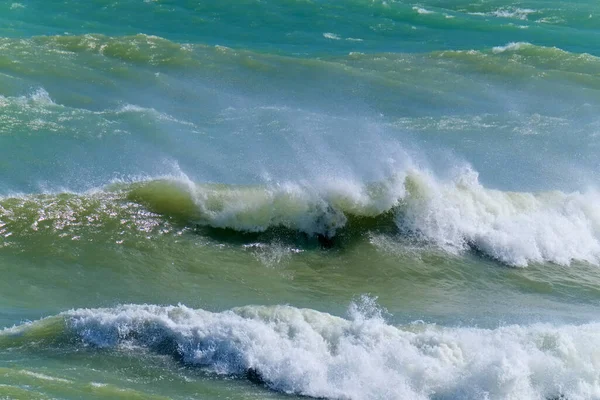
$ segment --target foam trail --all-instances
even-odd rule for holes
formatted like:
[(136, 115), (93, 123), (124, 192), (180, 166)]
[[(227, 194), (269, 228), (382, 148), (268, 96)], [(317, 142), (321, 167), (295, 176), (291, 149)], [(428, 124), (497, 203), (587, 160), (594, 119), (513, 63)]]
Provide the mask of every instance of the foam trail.
[[(249, 306), (218, 313), (178, 306), (129, 305), (106, 309), (79, 309), (60, 314), (65, 332), (54, 335), (75, 335), (83, 344), (104, 348), (126, 348), (133, 352), (140, 348), (164, 354), (170, 354), (188, 365), (201, 367), (216, 374), (245, 376), (262, 381), (273, 390), (320, 398), (343, 399), (539, 399), (550, 398), (588, 399), (600, 396), (597, 372), (600, 367), (600, 324), (554, 326), (546, 324), (504, 326), (494, 329), (440, 327), (419, 322), (398, 327), (387, 324), (371, 298), (364, 298), (350, 307), (348, 320), (313, 310), (282, 306), (267, 307)], [(4, 330), (0, 335), (0, 346), (12, 340), (40, 340), (40, 334), (54, 331), (50, 327), (60, 326), (55, 317)]]

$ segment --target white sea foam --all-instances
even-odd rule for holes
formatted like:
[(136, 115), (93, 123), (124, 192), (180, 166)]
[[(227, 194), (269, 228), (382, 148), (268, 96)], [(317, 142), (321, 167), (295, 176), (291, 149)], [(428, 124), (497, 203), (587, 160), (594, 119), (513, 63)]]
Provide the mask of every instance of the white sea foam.
[(43, 87), (39, 87), (33, 91), (29, 94), (24, 96), (14, 97), (8, 98), (0, 95), (0, 106), (9, 104), (11, 102), (24, 106), (30, 106), (34, 105), (38, 106), (51, 105), (57, 105), (51, 98), (49, 94)]
[[(147, 108), (132, 104), (125, 104), (116, 110), (116, 114), (133, 113), (147, 114), (151, 115), (158, 120), (168, 121), (183, 125), (192, 126), (196, 126), (192, 123), (187, 121), (180, 120), (168, 114), (159, 111), (153, 108)], [(105, 111), (101, 113), (109, 113)], [(115, 112), (111, 110), (110, 113)]]
[(469, 13), (470, 15), (487, 16), (492, 16), (500, 18), (507, 18), (525, 20), (529, 19), (529, 15), (537, 13), (538, 11), (532, 9), (510, 8), (502, 8), (489, 12), (475, 12)]
[(63, 383), (72, 383), (72, 381), (62, 378), (54, 377), (44, 374), (31, 371), (27, 370), (20, 370), (19, 373), (39, 379), (49, 381), (53, 381)]
[[(442, 327), (418, 322), (398, 327), (387, 324), (372, 299), (365, 298), (350, 307), (348, 320), (312, 310), (283, 306), (267, 307), (249, 306), (218, 313), (178, 306), (131, 305), (108, 309), (79, 309), (62, 314), (69, 333), (79, 337), (85, 344), (105, 348), (139, 348), (171, 354), (186, 364), (204, 368), (212, 373), (243, 376), (250, 370), (253, 378), (262, 380), (272, 389), (284, 392), (335, 399), (540, 399), (564, 397), (573, 400), (600, 397), (600, 385), (597, 372), (600, 368), (600, 324), (558, 326), (545, 324), (503, 326), (495, 329), (461, 328)], [(8, 330), (3, 334), (12, 336), (22, 330), (35, 329), (43, 321)]]
[(492, 12), (491, 14), (498, 17), (503, 18), (514, 18), (523, 20), (527, 20), (529, 15), (538, 12), (532, 9), (510, 8), (505, 8), (503, 9), (499, 9)]
[(596, 191), (567, 193), (557, 191), (537, 194), (505, 192), (487, 189), (479, 183), (477, 172), (467, 168), (452, 181), (442, 182), (427, 174), (419, 173), (410, 175), (407, 179), (407, 194), (403, 200), (404, 205), (398, 217), (398, 224), (401, 229), (417, 233), (447, 251), (455, 252), (472, 246), (489, 256), (513, 266), (525, 266), (531, 262), (552, 262), (565, 265), (576, 259), (594, 264), (600, 264), (600, 196)]
[(421, 7), (419, 7), (415, 6), (411, 8), (419, 14), (425, 15), (428, 14), (433, 14), (434, 12)]
[(327, 32), (325, 33), (323, 33), (323, 37), (328, 38), (326, 39), (337, 40), (341, 40), (341, 37), (338, 35), (333, 33)]
[(517, 51), (523, 49), (524, 47), (533, 46), (529, 43), (525, 42), (511, 42), (504, 46), (497, 46), (492, 48), (492, 52), (496, 54), (497, 54), (509, 51)]

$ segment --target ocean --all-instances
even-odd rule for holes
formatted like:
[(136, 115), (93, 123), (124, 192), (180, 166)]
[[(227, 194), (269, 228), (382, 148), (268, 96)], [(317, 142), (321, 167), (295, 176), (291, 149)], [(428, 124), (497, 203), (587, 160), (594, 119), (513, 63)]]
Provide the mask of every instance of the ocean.
[(106, 0), (72, 1), (23, 0), (0, 2), (0, 399), (435, 399), (600, 399), (600, 2), (588, 0), (423, 0), (419, 2), (392, 0)]

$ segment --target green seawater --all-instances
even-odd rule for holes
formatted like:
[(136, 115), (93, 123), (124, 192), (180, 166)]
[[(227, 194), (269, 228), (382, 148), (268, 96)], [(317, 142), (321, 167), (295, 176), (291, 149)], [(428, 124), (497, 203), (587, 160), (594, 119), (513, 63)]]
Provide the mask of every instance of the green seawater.
[(397, 0), (237, 0), (233, 1), (135, 0), (51, 1), (0, 1), (0, 399), (457, 399), (600, 399), (600, 192), (597, 187), (600, 176), (600, 5), (597, 1)]

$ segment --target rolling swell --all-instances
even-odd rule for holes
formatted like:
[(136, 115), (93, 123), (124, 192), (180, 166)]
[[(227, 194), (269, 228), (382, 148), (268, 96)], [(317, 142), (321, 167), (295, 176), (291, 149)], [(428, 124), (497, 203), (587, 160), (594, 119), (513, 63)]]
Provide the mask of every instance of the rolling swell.
[(486, 256), (512, 266), (549, 262), (566, 265), (576, 261), (600, 265), (600, 210), (598, 206), (599, 195), (596, 191), (565, 193), (560, 191), (537, 193), (505, 192), (487, 189), (479, 183), (477, 173), (468, 169), (449, 180), (441, 180), (424, 171), (410, 170), (396, 175), (384, 181), (366, 184), (352, 181), (338, 181), (255, 186), (201, 185), (183, 180), (158, 180), (116, 185), (88, 194), (35, 195), (3, 199), (0, 203), (0, 233), (5, 237), (3, 245), (39, 235), (61, 235), (76, 238), (112, 237), (116, 240), (142, 240), (149, 235), (175, 234), (185, 229), (220, 240), (251, 241), (259, 237), (265, 240), (298, 240), (304, 237), (317, 237), (330, 240), (332, 245), (349, 245), (356, 241), (368, 240), (372, 233), (412, 238), (454, 254), (473, 249)]
[(245, 377), (277, 391), (320, 398), (345, 399), (412, 398), (416, 399), (593, 398), (600, 394), (596, 373), (598, 367), (598, 324), (574, 325), (533, 324), (528, 326), (512, 325), (490, 329), (441, 327), (417, 321), (400, 327), (387, 323), (372, 299), (366, 297), (350, 306), (347, 319), (309, 309), (301, 309), (289, 306), (247, 306), (217, 313), (183, 306), (127, 305), (112, 308), (71, 310), (58, 315), (0, 331), (0, 349), (58, 349), (75, 352), (82, 348), (123, 350), (144, 357), (146, 352), (172, 356), (181, 363), (219, 375)]
[[(0, 65), (5, 72), (26, 77), (39, 77), (43, 75), (80, 80), (91, 79), (108, 86), (115, 85), (105, 78), (126, 78), (131, 81), (136, 81), (135, 74), (144, 73), (143, 67), (159, 70), (209, 72), (218, 76), (226, 72), (251, 71), (258, 75), (267, 74), (277, 80), (280, 68), (290, 69), (286, 74), (294, 74), (317, 69), (360, 78), (391, 83), (405, 81), (402, 76), (420, 77), (424, 84), (437, 73), (448, 73), (457, 68), (462, 68), (464, 73), (476, 69), (513, 78), (531, 72), (531, 68), (554, 73), (558, 77), (568, 78), (577, 74), (596, 76), (600, 67), (598, 55), (570, 51), (559, 47), (538, 45), (527, 42), (508, 42), (474, 48), (449, 49), (429, 51), (362, 51), (356, 49), (326, 56), (301, 56), (257, 51), (242, 46), (232, 47), (194, 42), (177, 42), (158, 36), (142, 34), (119, 36), (110, 36), (99, 34), (36, 36), (29, 38), (0, 37), (0, 48), (4, 53)], [(428, 65), (425, 71), (411, 68), (415, 65)], [(81, 64), (94, 68), (75, 68), (75, 64)], [(150, 80), (153, 76), (144, 74), (143, 79)], [(108, 75), (102, 76), (92, 70), (100, 71)], [(378, 72), (379, 76), (375, 77), (372, 72)]]
[[(381, 1), (348, 1), (341, 14), (338, 4), (303, 2), (299, 3), (272, 0), (266, 2), (244, 1), (244, 11), (233, 11), (230, 1), (219, 4), (179, 4), (175, 8), (158, 2), (147, 2), (131, 14), (129, 2), (114, 3), (114, 24), (105, 25), (106, 13), (90, 6), (83, 6), (79, 9), (61, 5), (51, 9), (42, 2), (33, 1), (31, 9), (40, 10), (31, 16), (31, 23), (19, 27), (19, 31), (62, 34), (65, 30), (78, 34), (93, 32), (126, 35), (141, 32), (152, 32), (170, 39), (202, 39), (209, 42), (220, 40), (229, 43), (250, 43), (254, 46), (264, 46), (264, 31), (254, 24), (256, 20), (263, 20), (276, 28), (267, 43), (283, 47), (296, 46), (304, 51), (321, 47), (326, 43), (330, 51), (346, 49), (358, 43), (324, 38), (323, 33), (335, 33), (333, 37), (363, 39), (362, 48), (373, 49), (396, 46), (398, 41), (413, 48), (422, 48), (426, 43), (414, 44), (426, 34), (428, 39), (438, 39), (443, 35), (452, 39), (445, 41), (428, 40), (436, 45), (452, 46), (466, 32), (477, 32), (484, 42), (492, 42), (500, 34), (525, 37), (529, 40), (566, 41), (574, 36), (573, 44), (586, 44), (593, 49), (596, 19), (589, 17), (595, 10), (590, 3), (584, 9), (574, 4), (562, 4), (558, 7), (537, 3), (528, 7), (507, 6), (495, 1), (483, 4), (463, 1), (430, 4)], [(56, 25), (56, 21), (48, 15), (59, 10), (65, 13), (78, 16), (75, 20), (94, 22), (92, 26), (75, 23), (69, 27)], [(7, 27), (16, 18), (29, 14), (28, 8), (12, 8), (8, 3), (2, 13), (7, 19)], [(557, 33), (550, 28), (557, 25), (579, 28)], [(152, 22), (159, 18), (165, 22), (159, 26)], [(426, 28), (426, 32), (414, 32), (413, 28)], [(299, 15), (314, 22), (307, 25)], [(300, 39), (308, 45), (297, 46)], [(586, 27), (591, 29), (578, 31)]]
[[(30, 107), (10, 112), (7, 128), (13, 132), (45, 130), (72, 135), (98, 131), (98, 112), (117, 109), (128, 103), (158, 109), (176, 119), (196, 124), (187, 128), (192, 135), (211, 133), (228, 118), (219, 114), (226, 111), (215, 105), (226, 102), (237, 108), (244, 108), (227, 96), (233, 92), (266, 105), (314, 110), (316, 99), (327, 99), (317, 109), (331, 115), (346, 114), (348, 106), (358, 98), (393, 122), (397, 118), (455, 114), (457, 102), (476, 115), (496, 114), (506, 108), (506, 98), (499, 96), (508, 88), (519, 91), (525, 83), (538, 104), (535, 113), (571, 119), (575, 128), (586, 108), (572, 110), (567, 99), (575, 86), (585, 92), (570, 100), (580, 101), (582, 96), (592, 105), (596, 104), (600, 61), (596, 56), (521, 42), (497, 43), (488, 47), (425, 52), (372, 52), (352, 51), (326, 56), (296, 56), (200, 43), (181, 43), (150, 35), (112, 36), (90, 34), (74, 36), (38, 36), (26, 39), (0, 38), (0, 66), (5, 73), (0, 75), (0, 95), (10, 104), (30, 93), (32, 86), (46, 91), (57, 107)], [(119, 135), (132, 129), (104, 123), (100, 128), (102, 135)], [(563, 96), (557, 98), (553, 92), (555, 85), (566, 86)], [(133, 134), (143, 140), (143, 132), (151, 127), (134, 128)], [(308, 79), (317, 79), (310, 89), (298, 83)], [(177, 104), (184, 99), (183, 106), (172, 108), (164, 100)], [(77, 82), (75, 89), (66, 90), (67, 82)], [(518, 104), (523, 102), (518, 95), (509, 100)], [(76, 133), (71, 129), (77, 116)], [(37, 126), (27, 125), (30, 120), (38, 122)], [(118, 104), (110, 100), (116, 97), (122, 100)], [(192, 107), (188, 102), (198, 102), (198, 107)], [(514, 105), (514, 111), (527, 108)], [(456, 85), (465, 89), (457, 94)]]

